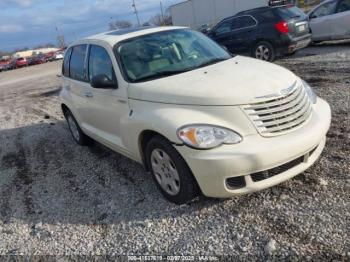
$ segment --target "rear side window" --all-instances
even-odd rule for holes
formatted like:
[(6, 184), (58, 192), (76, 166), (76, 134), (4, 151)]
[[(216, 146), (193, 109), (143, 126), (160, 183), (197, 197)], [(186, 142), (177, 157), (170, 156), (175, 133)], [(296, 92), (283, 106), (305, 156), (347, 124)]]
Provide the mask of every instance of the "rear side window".
[(77, 45), (79, 46), (74, 46), (72, 52), (70, 62), (70, 67), (69, 71), (70, 73), (70, 77), (76, 80), (81, 81), (87, 81), (85, 73), (85, 60), (87, 48), (87, 45)]
[(69, 48), (66, 52), (64, 58), (62, 70), (62, 74), (67, 77), (69, 77), (69, 64), (72, 51), (72, 48)]
[(336, 12), (337, 13), (345, 12), (350, 11), (350, 0), (341, 0), (338, 5)]
[(284, 7), (281, 7), (276, 9), (277, 12), (282, 19), (287, 20), (298, 18), (305, 18), (306, 16), (304, 12), (297, 7), (295, 6), (288, 6)]
[(111, 80), (115, 81), (116, 79), (111, 59), (108, 53), (103, 47), (95, 45), (91, 45), (90, 51), (89, 62), (89, 79), (91, 80), (94, 76), (101, 75), (101, 74), (105, 75)]
[(250, 16), (241, 16), (243, 17), (238, 17), (233, 19), (232, 26), (232, 30), (237, 30), (249, 27), (255, 26), (257, 24), (255, 20)]

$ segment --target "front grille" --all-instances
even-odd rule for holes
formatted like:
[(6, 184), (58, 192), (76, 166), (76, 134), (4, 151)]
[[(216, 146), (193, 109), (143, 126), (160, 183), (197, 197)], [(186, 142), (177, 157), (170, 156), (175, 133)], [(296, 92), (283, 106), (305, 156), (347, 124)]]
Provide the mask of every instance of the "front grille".
[(302, 156), (298, 158), (287, 163), (272, 169), (267, 170), (260, 172), (252, 174), (251, 175), (252, 180), (255, 182), (263, 181), (264, 180), (280, 174), (289, 170), (295, 167), (304, 162), (304, 156)]
[(272, 100), (244, 106), (243, 109), (253, 122), (259, 133), (264, 136), (275, 136), (296, 129), (308, 120), (312, 112), (312, 108), (307, 94), (304, 88), (297, 81), (294, 85), (294, 89), (291, 93)]

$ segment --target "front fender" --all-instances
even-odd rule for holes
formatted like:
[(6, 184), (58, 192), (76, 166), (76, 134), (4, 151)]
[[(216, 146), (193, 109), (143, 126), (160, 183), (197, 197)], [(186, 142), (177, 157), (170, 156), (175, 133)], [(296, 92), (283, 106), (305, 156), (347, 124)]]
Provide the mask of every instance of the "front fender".
[(123, 134), (122, 137), (126, 138), (125, 143), (134, 155), (141, 161), (142, 158), (140, 153), (139, 138), (143, 131), (148, 130), (156, 132), (167, 138), (170, 142), (177, 144), (183, 144), (177, 135), (177, 131), (180, 127), (191, 124), (207, 124), (220, 126), (228, 128), (237, 132), (243, 136), (256, 134), (255, 128), (251, 125), (250, 121), (238, 106), (196, 106), (169, 104), (157, 103), (134, 100), (130, 100), (130, 105), (132, 112), (128, 118), (127, 124), (122, 129)]

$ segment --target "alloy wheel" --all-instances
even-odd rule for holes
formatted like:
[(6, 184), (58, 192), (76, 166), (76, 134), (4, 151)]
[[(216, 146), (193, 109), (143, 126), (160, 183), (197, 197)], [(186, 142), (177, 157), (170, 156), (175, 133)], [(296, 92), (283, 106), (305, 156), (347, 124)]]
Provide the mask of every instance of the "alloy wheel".
[(153, 172), (158, 183), (163, 190), (170, 195), (175, 196), (180, 192), (180, 179), (175, 165), (168, 154), (164, 151), (160, 149), (154, 149), (151, 154), (151, 163)]
[(259, 45), (256, 49), (255, 53), (255, 57), (258, 59), (266, 61), (269, 61), (270, 57), (270, 51), (269, 47), (268, 47), (265, 45)]

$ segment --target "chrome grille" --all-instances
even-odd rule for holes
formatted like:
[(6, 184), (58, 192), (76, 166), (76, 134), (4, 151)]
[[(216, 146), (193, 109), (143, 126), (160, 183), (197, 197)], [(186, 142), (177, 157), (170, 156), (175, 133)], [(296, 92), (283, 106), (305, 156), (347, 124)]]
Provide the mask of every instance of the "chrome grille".
[(243, 109), (253, 122), (259, 133), (265, 136), (274, 136), (291, 131), (297, 128), (307, 121), (311, 115), (312, 109), (307, 93), (300, 83), (294, 83), (295, 87), (291, 93), (280, 97), (276, 99), (266, 101), (254, 104), (243, 106)]

